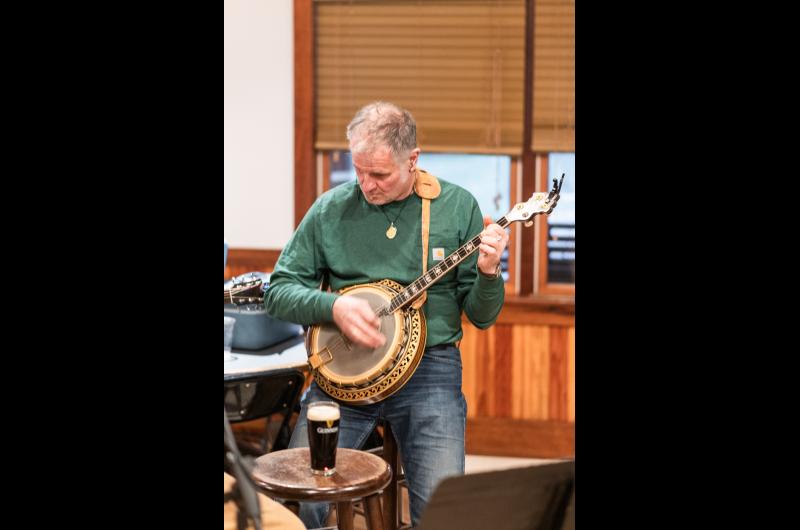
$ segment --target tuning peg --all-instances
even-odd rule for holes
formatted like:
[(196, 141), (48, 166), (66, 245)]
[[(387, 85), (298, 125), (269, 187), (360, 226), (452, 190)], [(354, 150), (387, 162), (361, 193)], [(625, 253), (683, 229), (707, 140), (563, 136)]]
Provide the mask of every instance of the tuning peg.
[(533, 220), (531, 220), (524, 223), (525, 228), (526, 227), (529, 227), (533, 225)]

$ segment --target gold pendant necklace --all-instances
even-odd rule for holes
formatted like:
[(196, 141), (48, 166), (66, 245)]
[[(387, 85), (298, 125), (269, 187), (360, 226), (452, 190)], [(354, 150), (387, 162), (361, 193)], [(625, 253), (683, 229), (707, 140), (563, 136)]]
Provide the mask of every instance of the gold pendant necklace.
[(397, 233), (397, 228), (394, 223), (398, 220), (404, 209), (410, 200), (411, 199), (407, 198), (400, 209), (394, 221), (391, 220), (382, 207), (378, 207), (390, 223), (390, 225), (385, 233), (386, 237), (391, 240), (395, 238)]

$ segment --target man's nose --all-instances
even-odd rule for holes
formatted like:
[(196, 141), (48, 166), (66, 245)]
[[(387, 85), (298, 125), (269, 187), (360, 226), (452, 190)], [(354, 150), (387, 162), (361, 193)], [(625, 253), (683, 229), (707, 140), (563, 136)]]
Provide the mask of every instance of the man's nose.
[(377, 186), (377, 184), (374, 179), (370, 179), (369, 177), (363, 177), (361, 185), (362, 189), (366, 192), (370, 192), (375, 190)]

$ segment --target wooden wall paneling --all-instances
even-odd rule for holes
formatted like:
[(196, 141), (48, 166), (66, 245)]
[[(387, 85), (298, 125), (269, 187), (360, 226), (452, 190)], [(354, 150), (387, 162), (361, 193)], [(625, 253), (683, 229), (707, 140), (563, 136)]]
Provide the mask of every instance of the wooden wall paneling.
[(478, 330), (479, 336), (481, 337), (480, 348), (477, 352), (478, 358), (481, 362), (482, 372), (482, 376), (479, 380), (481, 388), (482, 402), (483, 408), (478, 411), (480, 415), (491, 416), (495, 416), (495, 395), (496, 391), (495, 382), (495, 374), (497, 366), (495, 355), (496, 348), (494, 343), (495, 325), (486, 330)]
[(466, 453), (471, 454), (522, 457), (551, 458), (571, 458), (575, 456), (575, 447), (574, 424), (567, 422), (478, 417), (467, 419), (466, 438)]
[(548, 325), (574, 326), (575, 314), (574, 302), (566, 301), (561, 297), (554, 297), (546, 299), (533, 300), (517, 297), (507, 297), (503, 307), (497, 319), (497, 324), (509, 324)]
[(472, 325), (462, 323), (463, 336), (459, 346), (460, 347), (462, 362), (462, 391), (467, 402), (467, 416), (471, 417), (476, 415), (476, 411), (477, 401), (476, 402), (478, 372), (476, 347), (475, 343), (478, 338), (478, 330)]
[(568, 347), (567, 382), (567, 417), (568, 421), (573, 422), (575, 421), (575, 327), (570, 327), (568, 333)]
[(549, 331), (550, 336), (549, 345), (549, 375), (548, 398), (548, 419), (567, 421), (567, 378), (567, 359), (568, 337), (567, 328), (563, 326), (550, 326)]
[(511, 417), (512, 390), (513, 326), (506, 324), (496, 324), (490, 329), (494, 330), (493, 351), (493, 357), (494, 375), (493, 379), (494, 395), (494, 408), (492, 416), (497, 417)]
[(264, 272), (271, 272), (280, 255), (281, 250), (277, 249), (253, 249), (229, 248), (227, 264), (225, 271), (225, 279), (229, 278), (253, 271)]
[(520, 331), (520, 326), (514, 326), (512, 332), (512, 357), (511, 361), (512, 367), (511, 379), (510, 383), (511, 389), (511, 418), (521, 418), (525, 415), (523, 409), (527, 398), (523, 392), (527, 366), (527, 355), (519, 349), (524, 347)]
[(462, 390), (467, 401), (467, 416), (492, 416), (495, 408), (494, 360), (495, 350), (494, 343), (494, 326), (488, 330), (480, 330), (467, 321), (461, 325), (464, 333), (460, 346), (462, 354)]
[(512, 416), (516, 418), (547, 420), (548, 407), (549, 375), (549, 331), (547, 326), (528, 326), (524, 325), (515, 327), (513, 338), (513, 355), (520, 358), (514, 362), (515, 367), (519, 365), (519, 371), (516, 375), (512, 392)]

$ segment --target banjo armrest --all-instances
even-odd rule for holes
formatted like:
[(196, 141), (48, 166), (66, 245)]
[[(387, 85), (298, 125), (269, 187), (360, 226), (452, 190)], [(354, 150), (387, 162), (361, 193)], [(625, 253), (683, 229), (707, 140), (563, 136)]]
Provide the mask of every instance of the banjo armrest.
[[(321, 366), (333, 360), (333, 356), (329, 348), (326, 346), (322, 351), (311, 354), (308, 358), (308, 361), (314, 371)], [(321, 356), (327, 354), (328, 358), (324, 360)]]

